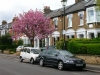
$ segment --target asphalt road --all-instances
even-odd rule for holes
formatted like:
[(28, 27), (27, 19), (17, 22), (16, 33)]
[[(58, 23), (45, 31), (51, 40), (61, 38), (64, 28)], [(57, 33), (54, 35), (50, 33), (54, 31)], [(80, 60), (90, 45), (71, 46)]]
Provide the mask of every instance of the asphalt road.
[(24, 61), (23, 63), (19, 62), (19, 60), (17, 58), (5, 56), (0, 56), (0, 75), (100, 75), (100, 73), (96, 73), (87, 71), (82, 70), (84, 71), (75, 71), (67, 70), (61, 71), (56, 68), (51, 67), (47, 66), (45, 67), (41, 67), (37, 64), (34, 65), (29, 63), (30, 62)]

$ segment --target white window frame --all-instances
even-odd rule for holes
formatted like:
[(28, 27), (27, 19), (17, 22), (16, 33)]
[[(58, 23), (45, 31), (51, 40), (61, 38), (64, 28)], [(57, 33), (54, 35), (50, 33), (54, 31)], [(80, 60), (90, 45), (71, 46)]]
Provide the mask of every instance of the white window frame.
[[(95, 22), (95, 14), (96, 16), (95, 11), (95, 7), (91, 7), (86, 9), (87, 17), (87, 23), (91, 23)], [(89, 16), (89, 11), (92, 10), (93, 10), (93, 17), (92, 15), (93, 19), (92, 21), (89, 20), (91, 16)]]
[(58, 17), (54, 18), (53, 19), (53, 20), (55, 28), (58, 27)]
[[(68, 28), (71, 27), (72, 27), (72, 20), (73, 14), (69, 14), (68, 16), (67, 14), (68, 22)], [(69, 22), (70, 22), (70, 23), (69, 24)]]
[[(83, 26), (84, 24), (84, 11), (79, 12), (78, 14), (80, 21), (80, 25), (78, 26)], [(82, 16), (81, 17), (81, 15), (82, 15)]]

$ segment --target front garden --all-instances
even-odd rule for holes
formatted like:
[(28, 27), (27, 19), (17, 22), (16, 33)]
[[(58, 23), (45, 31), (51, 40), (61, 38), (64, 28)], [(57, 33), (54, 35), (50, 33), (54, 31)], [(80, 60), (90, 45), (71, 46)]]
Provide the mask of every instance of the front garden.
[(65, 48), (64, 45), (64, 41), (62, 38), (59, 42), (58, 40), (56, 45), (58, 49), (63, 49), (64, 48), (69, 51), (73, 53), (74, 54), (83, 54), (96, 55), (100, 55), (100, 38), (96, 38), (92, 39), (73, 39), (65, 40)]

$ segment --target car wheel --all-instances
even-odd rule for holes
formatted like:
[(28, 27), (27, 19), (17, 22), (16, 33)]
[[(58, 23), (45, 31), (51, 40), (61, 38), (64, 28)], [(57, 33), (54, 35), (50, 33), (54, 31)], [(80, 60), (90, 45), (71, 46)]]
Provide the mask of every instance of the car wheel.
[(64, 66), (63, 68), (63, 63), (64, 62), (60, 61), (58, 63), (58, 68), (59, 70), (63, 70)]
[(23, 58), (21, 56), (20, 58), (20, 62), (23, 62)]
[(34, 60), (33, 57), (30, 61), (31, 64), (34, 64)]
[(44, 66), (44, 64), (43, 59), (40, 59), (40, 63), (39, 61), (40, 66)]

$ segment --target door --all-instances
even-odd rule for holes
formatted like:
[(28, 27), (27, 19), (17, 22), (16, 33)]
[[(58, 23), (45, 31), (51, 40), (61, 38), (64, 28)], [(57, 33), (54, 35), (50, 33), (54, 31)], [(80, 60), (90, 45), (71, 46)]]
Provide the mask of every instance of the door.
[(51, 60), (50, 61), (51, 54), (51, 50), (47, 50), (45, 53), (44, 57), (44, 61), (46, 64), (50, 64)]
[(30, 50), (31, 49), (27, 48), (25, 58), (26, 56), (26, 60), (30, 60)]
[(55, 50), (51, 50), (51, 55), (49, 59), (50, 59), (50, 63), (54, 65), (58, 65), (57, 64), (59, 58), (57, 54), (57, 51)]

